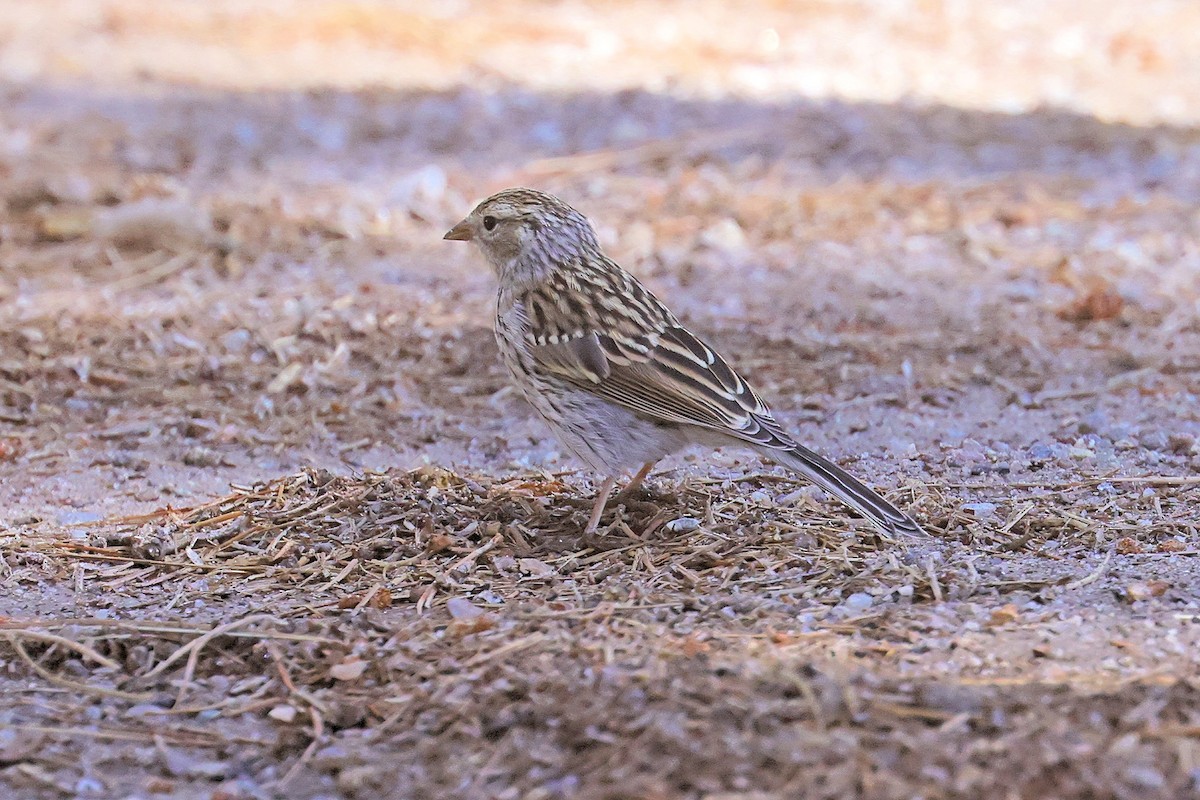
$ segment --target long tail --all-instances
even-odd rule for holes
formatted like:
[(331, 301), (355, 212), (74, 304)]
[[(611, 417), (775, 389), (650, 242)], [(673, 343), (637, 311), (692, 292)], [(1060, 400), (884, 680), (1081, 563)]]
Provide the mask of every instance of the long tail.
[(881, 496), (838, 466), (827, 459), (801, 445), (797, 444), (786, 450), (763, 446), (758, 449), (763, 455), (796, 471), (862, 514), (883, 531), (894, 534), (924, 536), (925, 532), (920, 525)]

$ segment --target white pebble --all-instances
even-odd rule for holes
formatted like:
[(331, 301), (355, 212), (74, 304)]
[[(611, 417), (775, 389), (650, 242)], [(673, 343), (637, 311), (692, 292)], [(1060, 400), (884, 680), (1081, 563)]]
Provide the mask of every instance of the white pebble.
[(851, 594), (851, 595), (844, 600), (842, 605), (849, 610), (854, 611), (860, 611), (868, 608), (874, 603), (874, 598), (869, 594), (862, 592)]
[(740, 250), (746, 246), (746, 237), (740, 225), (733, 219), (725, 218), (702, 232), (700, 238), (701, 243), (714, 249), (728, 253)]
[(697, 530), (701, 525), (700, 520), (690, 517), (682, 517), (667, 522), (664, 527), (668, 532), (675, 533), (688, 533)]
[(446, 605), (449, 612), (454, 619), (471, 619), (479, 616), (483, 614), (484, 610), (463, 597), (453, 597), (448, 600)]
[(972, 503), (964, 504), (963, 509), (972, 513), (978, 519), (983, 519), (991, 517), (995, 515), (997, 507), (995, 503), (982, 502), (977, 503)]

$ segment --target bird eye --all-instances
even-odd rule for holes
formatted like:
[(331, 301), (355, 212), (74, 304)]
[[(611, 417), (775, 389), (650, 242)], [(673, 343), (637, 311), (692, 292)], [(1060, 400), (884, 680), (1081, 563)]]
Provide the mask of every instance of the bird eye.
[(497, 221), (495, 217), (489, 215), (483, 218), (483, 224), (484, 228), (488, 231), (492, 231), (496, 227)]

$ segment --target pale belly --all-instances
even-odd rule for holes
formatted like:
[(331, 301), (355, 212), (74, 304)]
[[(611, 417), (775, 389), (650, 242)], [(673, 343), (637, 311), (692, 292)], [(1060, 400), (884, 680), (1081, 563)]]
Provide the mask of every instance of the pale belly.
[(514, 383), (567, 449), (597, 473), (613, 475), (638, 469), (643, 463), (654, 462), (686, 445), (689, 441), (686, 432), (677, 427), (658, 424), (646, 420), (623, 408), (557, 379), (539, 374), (531, 356), (512, 343), (520, 341), (523, 334), (518, 328), (523, 319), (518, 315), (499, 314), (496, 321), (496, 338), (502, 357)]

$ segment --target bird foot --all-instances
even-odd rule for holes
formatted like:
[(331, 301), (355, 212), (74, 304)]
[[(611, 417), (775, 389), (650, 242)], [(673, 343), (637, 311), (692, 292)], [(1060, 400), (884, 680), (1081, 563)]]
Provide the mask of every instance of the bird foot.
[(613, 500), (619, 502), (632, 500), (637, 501), (651, 500), (661, 497), (662, 493), (658, 491), (656, 487), (650, 484), (644, 483), (638, 486), (626, 488), (617, 493), (613, 496)]

